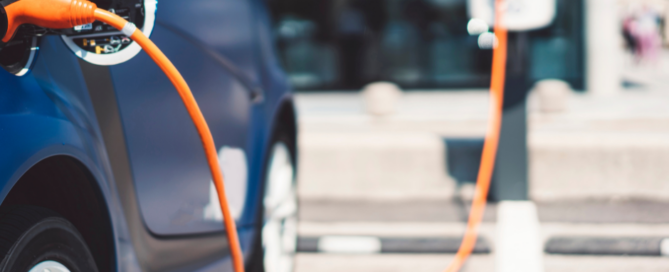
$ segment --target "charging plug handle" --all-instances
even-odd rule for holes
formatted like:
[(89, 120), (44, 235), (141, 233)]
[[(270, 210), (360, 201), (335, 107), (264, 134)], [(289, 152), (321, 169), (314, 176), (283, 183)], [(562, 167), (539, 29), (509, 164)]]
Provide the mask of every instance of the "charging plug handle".
[(75, 26), (91, 23), (95, 21), (95, 11), (97, 8), (96, 4), (85, 0), (19, 0), (3, 6), (0, 20), (5, 20), (0, 23), (0, 33), (2, 33), (2, 42), (7, 43), (14, 35), (19, 26), (25, 24), (31, 24), (47, 28), (56, 29), (62, 29), (71, 28)]

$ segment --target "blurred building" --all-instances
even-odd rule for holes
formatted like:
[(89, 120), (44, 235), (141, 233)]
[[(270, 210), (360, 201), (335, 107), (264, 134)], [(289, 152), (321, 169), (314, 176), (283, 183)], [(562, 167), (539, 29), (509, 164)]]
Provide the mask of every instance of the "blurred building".
[[(491, 30), (485, 23), (474, 21), (468, 16), (467, 0), (270, 0), (273, 17), (277, 43), (284, 66), (294, 87), (299, 90), (357, 90), (367, 83), (380, 80), (395, 82), (403, 88), (482, 88), (488, 86), (492, 53), (491, 44), (484, 41)], [(549, 78), (568, 81), (574, 89), (581, 90), (585, 88), (586, 81), (585, 10), (586, 0), (558, 0), (557, 19), (548, 27), (533, 31), (529, 35), (530, 75), (535, 80)]]

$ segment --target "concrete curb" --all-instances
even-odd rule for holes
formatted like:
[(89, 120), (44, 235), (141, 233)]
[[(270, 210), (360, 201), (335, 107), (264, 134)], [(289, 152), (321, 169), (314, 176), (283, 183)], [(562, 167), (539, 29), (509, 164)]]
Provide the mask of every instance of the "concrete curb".
[[(461, 237), (422, 237), (418, 238), (396, 237), (353, 236), (352, 236), (322, 236), (318, 237), (298, 237), (297, 251), (304, 253), (330, 253), (353, 254), (377, 254), (381, 253), (410, 254), (425, 254), (456, 253), (461, 243)], [(490, 247), (486, 239), (479, 237), (474, 249), (474, 254), (487, 254), (491, 252)]]
[(621, 237), (615, 238), (593, 237), (553, 237), (545, 245), (545, 252), (551, 254), (576, 255), (617, 255), (640, 256), (669, 256), (669, 238), (651, 237)]

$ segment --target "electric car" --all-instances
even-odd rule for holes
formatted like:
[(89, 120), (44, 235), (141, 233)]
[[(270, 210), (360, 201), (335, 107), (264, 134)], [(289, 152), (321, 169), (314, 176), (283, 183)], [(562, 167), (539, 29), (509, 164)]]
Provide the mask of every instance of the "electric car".
[[(131, 39), (103, 23), (97, 22), (68, 29), (46, 29), (30, 25), (21, 26), (15, 37), (0, 50), (0, 106), (0, 239), (1, 271), (232, 271), (222, 215), (200, 139), (178, 94), (162, 71)], [(295, 189), (296, 149), (296, 119), (289, 85), (275, 55), (269, 17), (264, 0), (200, 0), (178, 1), (134, 0), (92, 0), (98, 5), (132, 22), (156, 43), (182, 74), (189, 84), (212, 131), (225, 181), (226, 193), (237, 227), (248, 271), (291, 271), (296, 244), (296, 221), (297, 201)], [(14, 0), (1, 0), (0, 4), (6, 5)]]

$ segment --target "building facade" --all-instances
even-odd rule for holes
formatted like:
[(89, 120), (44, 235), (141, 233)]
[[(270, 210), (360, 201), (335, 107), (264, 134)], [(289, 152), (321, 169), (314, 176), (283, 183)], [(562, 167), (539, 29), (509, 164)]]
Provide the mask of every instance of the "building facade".
[[(388, 81), (396, 83), (404, 89), (421, 89), (484, 88), (488, 86), (492, 55), (491, 45), (485, 42), (485, 38), (493, 29), (469, 17), (467, 0), (272, 0), (271, 5), (280, 58), (296, 90), (358, 90), (367, 83), (378, 81)], [(585, 0), (557, 0), (557, 15), (552, 24), (544, 28), (531, 31), (527, 34), (527, 53), (531, 80), (556, 79), (566, 80), (576, 90), (586, 89)]]

